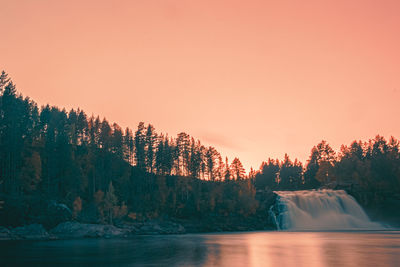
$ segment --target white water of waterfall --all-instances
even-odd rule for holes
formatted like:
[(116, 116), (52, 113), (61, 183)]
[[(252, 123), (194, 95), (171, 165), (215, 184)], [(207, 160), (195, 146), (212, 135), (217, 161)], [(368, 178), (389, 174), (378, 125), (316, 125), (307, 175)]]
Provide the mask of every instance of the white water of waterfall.
[(277, 197), (277, 202), (274, 208), (276, 216), (275, 220), (278, 229), (289, 230), (374, 230), (385, 229), (382, 225), (370, 220), (362, 208), (353, 197), (349, 195), (343, 190), (305, 190), (303, 191), (276, 191)]

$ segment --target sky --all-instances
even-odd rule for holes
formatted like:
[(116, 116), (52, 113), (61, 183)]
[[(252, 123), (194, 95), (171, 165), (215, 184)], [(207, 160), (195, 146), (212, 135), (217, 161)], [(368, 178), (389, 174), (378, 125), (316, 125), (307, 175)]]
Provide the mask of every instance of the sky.
[(204, 0), (200, 1), (176, 0), (108, 1), (0, 0), (0, 70), (5, 70), (17, 85), (18, 91), (34, 100), (40, 105), (49, 104), (70, 109), (79, 107), (89, 114), (99, 115), (124, 127), (136, 128), (140, 121), (153, 124), (157, 131), (174, 135), (183, 131), (214, 147), (229, 158), (239, 157), (248, 171), (251, 167), (258, 169), (261, 163), (269, 157), (283, 159), (285, 153), (306, 163), (313, 146), (325, 139), (336, 150), (356, 139), (367, 140), (377, 135), (400, 137), (400, 1), (320, 1), (268, 1)]

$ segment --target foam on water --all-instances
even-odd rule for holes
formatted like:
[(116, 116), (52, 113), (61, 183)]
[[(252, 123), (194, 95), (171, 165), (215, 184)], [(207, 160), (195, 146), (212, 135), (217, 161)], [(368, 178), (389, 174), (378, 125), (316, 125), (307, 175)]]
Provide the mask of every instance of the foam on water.
[(349, 195), (343, 190), (305, 190), (301, 191), (274, 191), (278, 195), (276, 205), (270, 211), (270, 215), (276, 215), (275, 221), (278, 229), (289, 230), (381, 230), (385, 228), (380, 224), (371, 221), (362, 208), (353, 197)]

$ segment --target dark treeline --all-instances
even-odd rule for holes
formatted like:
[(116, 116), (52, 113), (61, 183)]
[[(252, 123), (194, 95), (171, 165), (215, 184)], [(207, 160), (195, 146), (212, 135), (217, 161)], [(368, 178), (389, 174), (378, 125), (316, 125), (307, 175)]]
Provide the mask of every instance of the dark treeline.
[(354, 141), (348, 146), (342, 145), (338, 154), (324, 141), (313, 147), (307, 164), (304, 168), (296, 159), (293, 163), (286, 154), (283, 161), (269, 159), (268, 161), (263, 163), (259, 171), (254, 174), (255, 188), (260, 189), (283, 190), (296, 190), (320, 188), (344, 189), (359, 201), (373, 219), (384, 221), (398, 226), (400, 219), (398, 211), (400, 207), (400, 164), (399, 141), (392, 136), (388, 142), (382, 136), (377, 136), (368, 142)]
[(105, 119), (87, 115), (80, 109), (67, 111), (48, 105), (39, 108), (35, 102), (17, 93), (15, 86), (4, 71), (0, 77), (0, 201), (0, 225), (19, 225), (38, 221), (49, 227), (53, 226), (45, 211), (50, 202), (63, 203), (71, 209), (74, 219), (87, 222), (112, 223), (119, 220), (143, 220), (164, 217), (188, 219), (201, 219), (207, 217), (245, 217), (267, 214), (267, 209), (256, 197), (256, 190), (288, 190), (307, 189), (332, 184), (356, 184), (365, 189), (382, 192), (400, 192), (400, 166), (399, 143), (394, 137), (387, 141), (379, 136), (368, 142), (354, 142), (348, 147), (343, 145), (338, 156), (324, 140), (313, 148), (306, 166), (297, 160), (293, 161), (286, 154), (283, 161), (270, 159), (262, 164), (259, 171), (251, 170), (247, 176), (240, 160), (236, 157), (231, 163), (214, 148), (202, 145), (200, 141), (183, 132), (174, 137), (157, 133), (152, 125), (141, 122), (135, 130), (123, 129), (115, 123), (110, 123)]
[(111, 222), (116, 219), (128, 218), (135, 219), (153, 218), (164, 215), (182, 218), (200, 217), (206, 214), (236, 214), (240, 216), (255, 212), (256, 206), (254, 185), (246, 177), (242, 163), (237, 157), (230, 163), (213, 147), (207, 147), (184, 132), (178, 134), (176, 138), (157, 133), (152, 125), (141, 122), (135, 131), (128, 128), (124, 130), (115, 123), (111, 124), (105, 119), (86, 115), (81, 109), (68, 111), (47, 105), (39, 108), (35, 102), (17, 93), (15, 86), (4, 71), (0, 78), (0, 199), (4, 200), (0, 223), (15, 225), (44, 220), (42, 213), (49, 201), (66, 204), (73, 212), (76, 219), (94, 222)]
[(359, 186), (365, 190), (380, 192), (400, 192), (400, 165), (399, 142), (392, 136), (388, 142), (382, 137), (378, 135), (374, 139), (367, 142), (357, 141), (352, 142), (350, 146), (343, 145), (338, 154), (332, 149), (326, 141), (323, 141), (316, 146), (312, 148), (311, 155), (304, 169), (300, 161), (295, 160), (293, 163), (286, 154), (283, 161), (268, 159), (268, 162), (263, 162), (259, 172), (254, 174), (257, 189), (267, 188), (281, 190), (293, 190), (317, 188), (321, 186), (333, 185), (337, 184), (342, 185), (355, 185)]

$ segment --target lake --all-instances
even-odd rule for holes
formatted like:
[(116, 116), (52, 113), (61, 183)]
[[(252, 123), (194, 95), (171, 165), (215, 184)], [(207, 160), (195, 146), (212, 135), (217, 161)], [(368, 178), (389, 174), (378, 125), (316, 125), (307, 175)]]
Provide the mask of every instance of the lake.
[(284, 267), (293, 266), (400, 266), (400, 231), (387, 231), (373, 232), (362, 231), (358, 232), (260, 232), (203, 234), (138, 236), (130, 239), (92, 239), (70, 240), (40, 241), (0, 241), (0, 266), (7, 266), (280, 266)]

